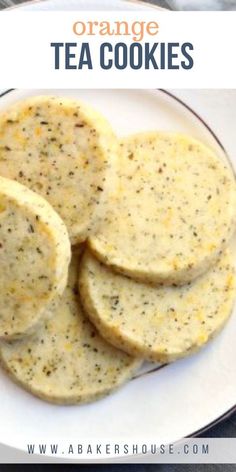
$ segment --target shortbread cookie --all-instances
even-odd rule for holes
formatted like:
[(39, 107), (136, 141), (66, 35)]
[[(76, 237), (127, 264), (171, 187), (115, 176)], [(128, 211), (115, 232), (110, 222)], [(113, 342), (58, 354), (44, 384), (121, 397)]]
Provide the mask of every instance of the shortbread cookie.
[(188, 355), (198, 350), (222, 329), (231, 312), (235, 295), (235, 278), (232, 260), (232, 254), (227, 251), (211, 270), (194, 281), (184, 286), (176, 287), (154, 287), (136, 282), (124, 276), (115, 273), (99, 262), (87, 251), (83, 256), (79, 282), (79, 286), (82, 303), (89, 317), (104, 338), (117, 347), (131, 354), (140, 356), (151, 361), (169, 362)]
[(100, 260), (119, 272), (141, 281), (151, 283), (182, 284), (192, 280), (212, 266), (229, 240), (235, 226), (236, 204), (235, 180), (231, 168), (204, 145), (190, 137), (177, 134), (152, 132), (139, 134), (123, 139), (120, 146), (121, 151), (119, 171), (119, 187), (111, 202), (106, 221), (97, 235), (90, 238), (90, 247)]
[(92, 401), (109, 393), (131, 377), (142, 362), (133, 358), (110, 345), (102, 339), (94, 327), (84, 315), (79, 303), (77, 291), (77, 281), (78, 277), (77, 270), (78, 262), (74, 256), (69, 273), (69, 283), (54, 313), (53, 317), (48, 320), (37, 334), (30, 338), (10, 343), (2, 342), (0, 346), (0, 354), (2, 363), (4, 367), (16, 382), (35, 395), (50, 402), (61, 404), (74, 404)]
[(67, 282), (68, 267), (70, 259), (70, 243), (66, 227), (61, 219), (46, 200), (19, 183), (0, 177), (0, 338), (13, 339), (24, 335), (35, 329), (42, 319), (45, 310), (55, 297), (63, 292)]
[(0, 116), (0, 175), (16, 180), (45, 197), (63, 219), (68, 229), (72, 244), (82, 242), (98, 225), (103, 215), (103, 201), (106, 197), (106, 192), (112, 183), (113, 166), (117, 149), (116, 139), (109, 124), (100, 114), (81, 103), (73, 99), (47, 96), (37, 96), (17, 103), (10, 108), (2, 112)]

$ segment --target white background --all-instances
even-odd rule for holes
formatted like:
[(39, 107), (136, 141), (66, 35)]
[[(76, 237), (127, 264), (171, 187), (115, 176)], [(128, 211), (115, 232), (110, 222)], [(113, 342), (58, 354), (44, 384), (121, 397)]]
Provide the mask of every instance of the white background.
[[(236, 58), (234, 49), (236, 37), (236, 12), (171, 12), (165, 11), (137, 12), (22, 12), (12, 10), (0, 12), (0, 88), (9, 88), (13, 87), (26, 88), (143, 88), (234, 88), (236, 75)], [(115, 21), (158, 21), (160, 29), (157, 36), (150, 37), (146, 36), (142, 42), (191, 42), (194, 46), (194, 67), (190, 70), (133, 70), (129, 68), (121, 71), (115, 69), (109, 70), (101, 70), (99, 62), (99, 43), (106, 41), (114, 43), (119, 41), (132, 42), (132, 37), (102, 36), (76, 36), (72, 30), (73, 22), (78, 21), (100, 21), (104, 20)], [(76, 70), (54, 69), (54, 52), (50, 46), (50, 42), (81, 42), (90, 41), (94, 70)]]

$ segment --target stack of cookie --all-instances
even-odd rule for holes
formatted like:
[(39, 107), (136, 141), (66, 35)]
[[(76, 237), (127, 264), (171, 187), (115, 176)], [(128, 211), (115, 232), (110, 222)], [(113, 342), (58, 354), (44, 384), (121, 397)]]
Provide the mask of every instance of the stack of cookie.
[(0, 356), (2, 365), (15, 381), (34, 394), (51, 402), (69, 404), (94, 400), (110, 392), (132, 376), (144, 359), (161, 362), (173, 361), (198, 350), (223, 327), (231, 312), (235, 293), (235, 282), (233, 257), (228, 246), (235, 227), (235, 209), (236, 197), (235, 180), (231, 168), (203, 144), (189, 137), (171, 133), (154, 132), (144, 133), (118, 140), (107, 121), (97, 112), (77, 101), (46, 96), (30, 98), (7, 109), (0, 115), (0, 280), (1, 296), (0, 307)]

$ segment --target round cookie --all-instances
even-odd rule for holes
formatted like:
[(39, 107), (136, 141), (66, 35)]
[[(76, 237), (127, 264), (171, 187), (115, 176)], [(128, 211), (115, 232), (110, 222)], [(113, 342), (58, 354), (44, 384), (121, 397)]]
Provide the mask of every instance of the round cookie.
[(0, 312), (0, 338), (11, 339), (20, 337), (33, 331), (42, 320), (45, 310), (55, 297), (63, 292), (67, 282), (68, 267), (70, 259), (70, 242), (66, 228), (62, 220), (48, 203), (40, 196), (15, 181), (0, 177)]
[(92, 401), (108, 394), (130, 378), (142, 362), (133, 358), (104, 341), (82, 311), (78, 298), (77, 282), (78, 278), (77, 268), (78, 262), (74, 255), (70, 269), (68, 285), (51, 318), (45, 322), (41, 330), (35, 335), (30, 338), (9, 343), (3, 341), (0, 345), (0, 351), (1, 363), (13, 379), (24, 388), (39, 397), (50, 402), (60, 404), (74, 404)]
[(122, 139), (120, 144), (119, 187), (113, 194), (110, 205), (110, 211), (107, 215), (106, 222), (97, 234), (89, 239), (90, 248), (101, 261), (123, 274), (147, 283), (183, 284), (192, 280), (206, 271), (216, 260), (232, 234), (235, 224), (235, 213), (236, 197), (235, 180), (231, 169), (203, 144), (187, 136), (177, 134), (152, 132), (139, 134)]
[(103, 203), (106, 199), (106, 191), (112, 183), (113, 164), (116, 158), (117, 142), (109, 124), (100, 114), (81, 103), (73, 99), (45, 96), (37, 96), (19, 102), (2, 112), (0, 116), (0, 175), (16, 180), (42, 195), (54, 208), (64, 221), (67, 227), (72, 244), (76, 244), (85, 240), (88, 234), (95, 230), (103, 215)]
[(89, 317), (103, 336), (115, 346), (131, 354), (141, 356), (147, 360), (163, 362), (173, 361), (197, 351), (207, 342), (221, 330), (230, 315), (234, 301), (236, 284), (231, 254), (227, 251), (212, 269), (191, 283), (178, 287), (154, 287), (136, 282), (124, 276), (115, 273), (99, 262), (87, 251), (83, 256), (79, 280), (79, 288), (82, 303)]

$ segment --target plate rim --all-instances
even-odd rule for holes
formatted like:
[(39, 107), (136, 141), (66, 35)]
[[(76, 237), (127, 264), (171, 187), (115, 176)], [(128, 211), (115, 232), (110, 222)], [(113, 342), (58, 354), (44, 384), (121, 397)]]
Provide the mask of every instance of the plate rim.
[[(172, 92), (166, 89), (157, 88), (152, 90), (154, 91), (162, 93), (180, 104), (184, 108), (194, 116), (207, 130), (211, 135), (223, 152), (229, 164), (232, 168), (235, 176), (234, 168), (226, 150), (224, 145), (212, 128), (205, 119), (188, 104), (181, 98), (180, 98)], [(197, 437), (203, 434), (216, 425), (221, 423), (225, 420), (231, 417), (236, 411), (236, 402), (235, 404), (219, 416), (213, 420), (209, 423), (196, 430), (185, 437), (188, 438)], [(160, 370), (166, 367), (171, 364), (165, 364), (154, 368), (148, 372), (144, 372), (130, 380), (153, 374), (156, 370)], [(5, 90), (0, 93), (0, 99), (10, 93), (21, 89), (14, 88), (10, 88)], [(29, 2), (24, 2), (23, 5), (26, 3), (34, 3), (45, 2), (48, 0), (33, 0)], [(16, 447), (9, 444), (1, 442), (1, 444), (5, 445), (8, 447)], [(177, 443), (185, 438), (180, 438), (174, 442)], [(127, 0), (130, 2), (137, 2), (137, 0)], [(133, 457), (132, 455), (128, 455), (129, 458)], [(17, 446), (16, 449), (21, 450)], [(50, 457), (49, 455), (44, 457)]]
[[(149, 8), (154, 9), (160, 11), (169, 11), (167, 8), (161, 7), (152, 3), (148, 1), (138, 0), (124, 0), (127, 2), (133, 4), (141, 4), (142, 6), (146, 6)], [(12, 10), (19, 9), (27, 5), (33, 5), (41, 3), (45, 3), (49, 0), (28, 0), (30, 1), (25, 0), (25, 1), (19, 4), (10, 6), (10, 7), (5, 8), (2, 10)]]

